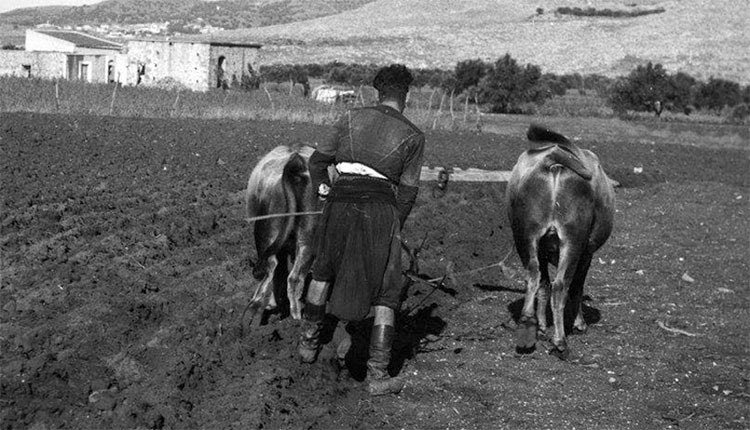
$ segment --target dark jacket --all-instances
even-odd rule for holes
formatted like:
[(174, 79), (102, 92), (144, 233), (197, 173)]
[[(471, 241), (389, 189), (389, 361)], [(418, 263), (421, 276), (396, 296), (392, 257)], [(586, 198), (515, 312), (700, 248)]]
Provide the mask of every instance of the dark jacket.
[(385, 105), (379, 105), (374, 107), (352, 109), (342, 116), (336, 124), (332, 138), (320, 144), (311, 157), (309, 163), (311, 178), (316, 189), (321, 182), (330, 185), (327, 169), (328, 165), (343, 162), (356, 162), (369, 166), (389, 179), (398, 188), (396, 198), (400, 221), (402, 226), (412, 207), (417, 195), (425, 142), (424, 133), (398, 111)]

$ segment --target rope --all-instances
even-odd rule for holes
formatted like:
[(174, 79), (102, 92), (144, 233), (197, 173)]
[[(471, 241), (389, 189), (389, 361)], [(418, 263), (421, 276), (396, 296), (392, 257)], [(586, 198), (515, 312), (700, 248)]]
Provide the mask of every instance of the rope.
[[(512, 248), (500, 262), (495, 263), (485, 266), (464, 271), (460, 272), (455, 272), (447, 274), (447, 276), (452, 277), (459, 275), (464, 275), (478, 272), (486, 270), (495, 267), (500, 267), (504, 266), (505, 262), (508, 258), (512, 252)], [(445, 276), (436, 278), (430, 279), (425, 281), (429, 283), (433, 283), (441, 280), (445, 278)]]
[(269, 219), (273, 218), (286, 217), (301, 216), (314, 215), (318, 215), (323, 213), (323, 211), (309, 211), (305, 212), (283, 213), (270, 214), (248, 218), (245, 218), (245, 221), (251, 223), (258, 220)]

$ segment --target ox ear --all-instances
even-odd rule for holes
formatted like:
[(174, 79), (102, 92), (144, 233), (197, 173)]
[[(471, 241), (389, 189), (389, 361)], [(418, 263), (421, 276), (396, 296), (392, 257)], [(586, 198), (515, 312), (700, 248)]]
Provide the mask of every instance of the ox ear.
[(550, 130), (542, 126), (535, 124), (531, 124), (527, 132), (527, 137), (530, 141), (535, 142), (547, 142), (568, 145), (571, 143), (566, 137), (560, 134)]

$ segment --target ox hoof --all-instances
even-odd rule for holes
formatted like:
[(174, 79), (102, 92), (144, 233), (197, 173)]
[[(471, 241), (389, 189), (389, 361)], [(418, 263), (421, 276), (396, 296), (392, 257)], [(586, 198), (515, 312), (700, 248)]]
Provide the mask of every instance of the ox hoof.
[(520, 354), (528, 354), (534, 351), (536, 343), (537, 333), (537, 322), (535, 318), (523, 317), (522, 316), (516, 329), (516, 352)]
[(584, 318), (576, 318), (573, 325), (572, 329), (572, 333), (575, 334), (582, 334), (586, 333), (588, 329), (588, 325), (586, 323), (583, 319)]
[(549, 354), (556, 357), (561, 360), (565, 361), (569, 358), (570, 354), (570, 350), (564, 345), (560, 345), (562, 346), (554, 346), (550, 349)]
[(572, 331), (571, 334), (576, 335), (581, 335), (586, 333), (588, 328), (587, 326), (578, 327), (574, 326)]

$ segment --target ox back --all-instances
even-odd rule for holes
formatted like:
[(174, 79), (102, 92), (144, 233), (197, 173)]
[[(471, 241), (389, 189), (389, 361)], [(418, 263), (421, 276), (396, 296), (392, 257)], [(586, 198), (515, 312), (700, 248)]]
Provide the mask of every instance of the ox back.
[[(287, 300), (290, 314), (297, 319), (301, 318), (302, 296), (306, 277), (313, 260), (313, 233), (318, 217), (311, 215), (301, 216), (284, 216), (254, 221), (254, 240), (258, 259), (253, 271), (254, 277), (260, 281), (249, 306), (252, 321), (256, 314), (268, 308), (275, 308), (277, 297), (282, 304), (282, 312), (286, 311)], [(320, 203), (312, 189), (307, 163), (315, 148), (303, 145), (294, 147), (278, 146), (258, 161), (250, 176), (246, 192), (246, 210), (248, 218), (272, 214), (286, 214), (319, 210)]]
[[(569, 309), (575, 313), (574, 328), (583, 332), (586, 326), (581, 307), (584, 283), (594, 252), (606, 242), (612, 230), (614, 210), (614, 189), (594, 153), (580, 148), (560, 134), (532, 125), (526, 135), (533, 142), (545, 142), (543, 146), (523, 152), (514, 167), (506, 191), (507, 208), (516, 249), (528, 275), (526, 294), (522, 314), (517, 331), (517, 350), (522, 353), (533, 352), (538, 337), (547, 338), (546, 310), (550, 295), (554, 327), (551, 352), (562, 358), (567, 357), (568, 353), (565, 336), (564, 313), (566, 303), (570, 297)], [(548, 264), (558, 266), (555, 278), (550, 280)]]

